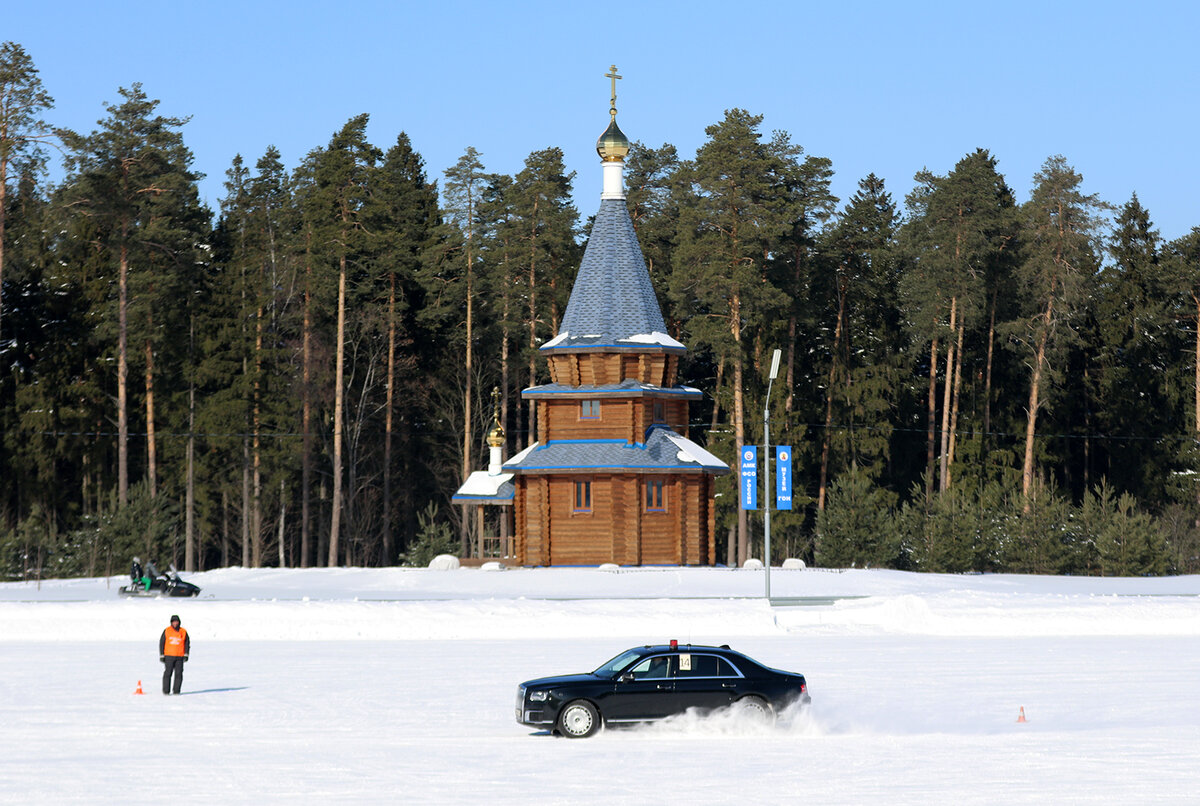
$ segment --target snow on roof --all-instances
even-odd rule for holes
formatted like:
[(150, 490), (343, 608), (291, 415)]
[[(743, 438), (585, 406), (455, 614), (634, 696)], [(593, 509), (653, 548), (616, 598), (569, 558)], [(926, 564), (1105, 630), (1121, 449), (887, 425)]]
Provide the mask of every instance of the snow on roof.
[(636, 334), (620, 339), (624, 342), (643, 343), (679, 348), (686, 348), (683, 344), (665, 333), (654, 331), (656, 332), (645, 334)]
[(709, 451), (688, 439), (672, 432), (664, 432), (668, 439), (676, 445), (679, 449), (678, 457), (680, 461), (695, 462), (704, 467), (724, 468), (728, 470), (728, 465)]
[(504, 466), (518, 465), (533, 451), (539, 447), (540, 443), (539, 442), (535, 442), (512, 457), (504, 463)]
[(451, 500), (470, 499), (512, 499), (515, 491), (512, 485), (508, 483), (508, 489), (503, 489), (505, 484), (511, 481), (513, 473), (501, 473), (493, 476), (486, 471), (474, 471), (454, 494)]

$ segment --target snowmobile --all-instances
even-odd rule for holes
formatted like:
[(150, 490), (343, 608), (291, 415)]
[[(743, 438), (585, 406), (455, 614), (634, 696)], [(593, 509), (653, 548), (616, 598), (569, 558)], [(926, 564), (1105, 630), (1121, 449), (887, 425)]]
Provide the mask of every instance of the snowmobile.
[(152, 580), (148, 589), (140, 579), (136, 578), (129, 584), (119, 588), (119, 595), (123, 596), (146, 597), (191, 597), (198, 596), (201, 590), (198, 586), (182, 580), (173, 564), (167, 573), (160, 574)]

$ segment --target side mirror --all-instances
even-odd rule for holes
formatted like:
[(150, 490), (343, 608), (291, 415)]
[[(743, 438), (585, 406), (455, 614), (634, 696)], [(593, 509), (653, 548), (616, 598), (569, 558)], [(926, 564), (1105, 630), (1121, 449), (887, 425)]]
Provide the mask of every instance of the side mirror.
[(619, 678), (619, 682), (633, 682), (635, 679), (633, 673), (625, 673)]

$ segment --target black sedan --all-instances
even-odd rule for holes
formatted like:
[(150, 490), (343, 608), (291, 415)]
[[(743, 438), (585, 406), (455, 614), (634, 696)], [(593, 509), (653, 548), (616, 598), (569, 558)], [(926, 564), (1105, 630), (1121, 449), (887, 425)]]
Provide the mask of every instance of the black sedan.
[(761, 721), (773, 720), (775, 713), (792, 703), (808, 704), (810, 700), (804, 675), (769, 668), (724, 645), (719, 647), (670, 644), (639, 647), (627, 650), (590, 673), (534, 679), (521, 684), (517, 693), (516, 720), (523, 725), (546, 729), (573, 739), (591, 736), (603, 725), (633, 724), (662, 719), (694, 708), (708, 711), (727, 706), (741, 706)]

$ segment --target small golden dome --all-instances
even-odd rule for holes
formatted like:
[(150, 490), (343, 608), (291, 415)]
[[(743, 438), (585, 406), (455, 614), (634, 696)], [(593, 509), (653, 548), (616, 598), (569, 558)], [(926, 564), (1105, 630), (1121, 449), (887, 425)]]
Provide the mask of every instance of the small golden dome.
[(617, 125), (615, 113), (610, 124), (597, 141), (597, 151), (604, 162), (623, 162), (630, 149), (630, 142)]
[(495, 448), (504, 446), (506, 435), (500, 421), (499, 389), (494, 387), (492, 395), (493, 399), (493, 422), (485, 440), (489, 446)]

